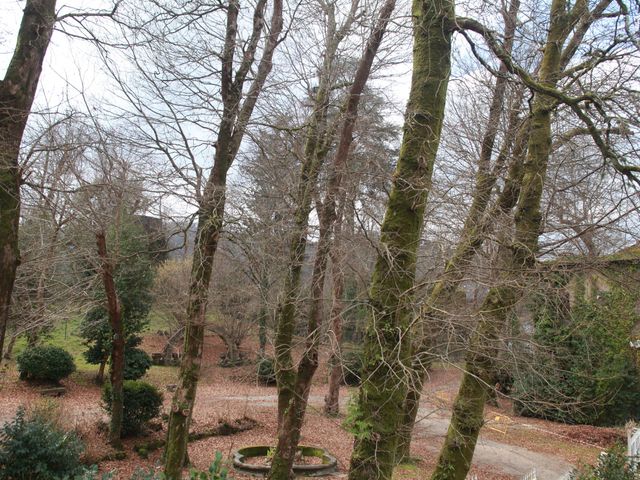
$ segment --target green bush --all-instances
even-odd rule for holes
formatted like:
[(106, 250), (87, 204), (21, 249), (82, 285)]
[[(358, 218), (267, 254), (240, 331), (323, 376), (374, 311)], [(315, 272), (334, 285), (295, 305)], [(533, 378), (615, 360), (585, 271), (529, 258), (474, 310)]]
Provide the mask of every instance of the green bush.
[(361, 383), (362, 360), (362, 356), (360, 352), (347, 352), (342, 359), (343, 373), (343, 378), (344, 384), (352, 386), (357, 386)]
[(74, 433), (62, 430), (45, 417), (38, 415), (27, 417), (23, 408), (20, 408), (13, 420), (5, 424), (0, 431), (0, 480), (54, 480), (72, 478), (83, 475), (85, 469), (80, 463), (80, 456), (83, 450), (83, 444)]
[(73, 373), (76, 368), (72, 356), (62, 348), (54, 346), (45, 345), (26, 349), (17, 358), (17, 364), (20, 375), (20, 379), (27, 380), (39, 380), (44, 381), (57, 382)]
[(137, 380), (143, 377), (152, 364), (152, 359), (146, 352), (138, 348), (130, 348), (125, 351), (125, 357), (124, 378), (127, 380)]
[(595, 466), (582, 466), (578, 469), (574, 469), (570, 475), (570, 480), (640, 480), (640, 467), (637, 463), (633, 463), (628, 460), (624, 447), (619, 446), (611, 449), (605, 453), (601, 454)]
[(277, 383), (275, 367), (275, 360), (270, 357), (264, 357), (259, 360), (257, 367), (257, 373), (258, 381), (263, 384), (268, 385), (274, 385)]
[[(146, 382), (131, 380), (125, 380), (123, 388), (124, 404), (122, 432), (124, 436), (139, 434), (147, 422), (159, 416), (163, 400), (163, 396), (156, 387)], [(102, 397), (103, 405), (106, 411), (111, 415), (111, 403), (112, 391), (111, 384), (108, 383), (104, 385)]]
[(600, 292), (597, 299), (588, 302), (583, 300), (570, 308), (551, 293), (539, 303), (534, 319), (535, 325), (534, 342), (536, 346), (529, 361), (520, 362), (524, 365), (514, 376), (514, 408), (517, 414), (570, 423), (579, 423), (595, 425), (620, 425), (631, 419), (640, 419), (640, 373), (629, 345), (629, 336), (633, 327), (640, 319), (635, 311), (637, 296), (617, 287), (608, 292)]

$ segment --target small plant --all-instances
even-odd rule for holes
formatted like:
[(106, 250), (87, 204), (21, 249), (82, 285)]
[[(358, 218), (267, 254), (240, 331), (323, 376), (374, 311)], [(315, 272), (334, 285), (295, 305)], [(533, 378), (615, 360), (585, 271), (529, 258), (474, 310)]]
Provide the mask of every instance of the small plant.
[(363, 419), (359, 407), (357, 394), (352, 394), (349, 399), (347, 405), (347, 414), (342, 426), (348, 431), (353, 434), (356, 439), (366, 439), (370, 437), (372, 432), (372, 427), (371, 423)]
[(272, 447), (268, 449), (266, 455), (267, 463), (271, 464), (275, 455), (276, 449), (275, 447)]
[(275, 385), (277, 382), (276, 377), (275, 364), (275, 360), (270, 357), (264, 357), (259, 360), (257, 367), (257, 376), (259, 382), (265, 385)]
[[(228, 469), (223, 466), (223, 457), (221, 452), (217, 451), (215, 454), (215, 459), (207, 471), (199, 471), (192, 468), (189, 472), (189, 480), (228, 480)], [(163, 472), (158, 472), (153, 469), (146, 470), (138, 469), (129, 480), (165, 480), (166, 478)]]
[(80, 456), (83, 451), (83, 444), (74, 432), (65, 431), (55, 424), (55, 419), (46, 418), (42, 411), (27, 415), (25, 411), (21, 406), (13, 420), (5, 424), (0, 431), (0, 480), (59, 480), (71, 478), (83, 478), (87, 473), (85, 467), (80, 464)]
[(217, 451), (213, 462), (210, 466), (207, 472), (203, 472), (195, 470), (190, 470), (189, 475), (189, 480), (226, 480), (228, 477), (228, 469), (223, 466), (223, 457), (221, 452)]
[(62, 379), (67, 377), (76, 370), (72, 355), (60, 347), (46, 345), (26, 349), (17, 358), (17, 364), (21, 380), (30, 380), (45, 381), (57, 383)]
[[(123, 387), (124, 405), (122, 432), (124, 436), (135, 435), (141, 432), (147, 422), (159, 416), (163, 400), (163, 396), (156, 387), (146, 382), (131, 380), (126, 380)], [(105, 410), (111, 415), (111, 403), (112, 391), (111, 384), (107, 383), (104, 388), (102, 397)]]
[(623, 446), (619, 445), (601, 454), (595, 466), (582, 466), (570, 474), (570, 480), (640, 480), (640, 465), (627, 458), (625, 450)]
[(124, 376), (125, 380), (137, 380), (143, 377), (152, 365), (152, 359), (145, 351), (139, 348), (131, 348), (126, 350), (125, 357)]

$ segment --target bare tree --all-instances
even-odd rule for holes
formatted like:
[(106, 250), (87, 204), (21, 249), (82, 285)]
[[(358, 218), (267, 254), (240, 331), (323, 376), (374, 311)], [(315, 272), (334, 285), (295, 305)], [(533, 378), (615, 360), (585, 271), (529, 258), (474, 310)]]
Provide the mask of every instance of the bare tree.
[[(180, 379), (172, 402), (165, 455), (165, 475), (170, 479), (180, 478), (186, 455), (188, 433), (200, 370), (210, 282), (214, 259), (223, 227), (226, 198), (227, 175), (237, 155), (257, 101), (272, 68), (272, 61), (283, 27), (283, 0), (274, 0), (273, 12), (268, 25), (265, 18), (267, 0), (259, 0), (253, 8), (252, 25), (247, 40), (242, 39), (243, 30), (239, 27), (240, 3), (233, 0), (224, 10), (225, 24), (222, 48), (218, 54), (212, 54), (211, 45), (200, 45), (205, 48), (197, 53), (195, 63), (193, 35), (181, 38), (182, 43), (171, 43), (184, 33), (187, 25), (206, 35), (210, 33), (210, 25), (202, 25), (202, 20), (221, 10), (219, 6), (199, 5), (192, 11), (188, 6), (181, 10), (179, 4), (169, 9), (150, 1), (148, 13), (154, 18), (140, 30), (134, 29), (134, 42), (139, 42), (139, 32), (143, 31), (156, 48), (163, 48), (172, 55), (183, 56), (218, 80), (221, 105), (219, 121), (207, 132), (215, 137), (213, 165), (207, 177), (202, 176), (204, 169), (197, 165), (194, 150), (184, 129), (182, 107), (179, 98), (186, 83), (194, 89), (188, 95), (198, 97), (206, 107), (215, 113), (215, 92), (210, 85), (203, 85), (199, 76), (192, 76), (193, 68), (182, 71), (167, 57), (160, 59), (155, 51), (150, 54), (175, 92), (159, 79), (150, 75), (134, 48), (132, 59), (147, 88), (168, 114), (157, 124), (153, 116), (158, 111), (146, 108), (147, 104), (116, 72), (111, 71), (119, 81), (123, 92), (146, 128), (143, 134), (174, 168), (176, 173), (195, 197), (197, 206), (197, 227), (190, 282)], [(176, 152), (169, 146), (171, 139), (162, 136), (167, 128), (178, 135), (185, 154), (191, 159), (195, 180), (189, 178), (176, 161)], [(171, 34), (155, 35), (163, 28), (153, 23), (167, 24)], [(220, 64), (215, 66), (211, 58), (220, 58)], [(165, 42), (156, 42), (163, 36)], [(148, 44), (141, 40), (143, 48)], [(195, 125), (201, 126), (196, 118)]]
[(21, 173), (18, 162), (20, 146), (30, 111), (34, 100), (43, 62), (51, 37), (55, 20), (55, 10), (56, 0), (28, 0), (24, 10), (13, 56), (3, 79), (0, 83), (0, 320), (0, 362), (2, 357), (14, 281), (19, 262), (18, 235), (20, 212), (20, 193)]
[(414, 284), (416, 264), (416, 253), (422, 231), (424, 213), (441, 132), (450, 67), (450, 51), (453, 31), (450, 24), (453, 13), (453, 3), (448, 1), (417, 1), (413, 3), (414, 21), (413, 72), (401, 149), (384, 220), (381, 229), (381, 244), (371, 282), (369, 313), (364, 352), (363, 379), (358, 401), (358, 425), (363, 427), (356, 437), (349, 473), (349, 479), (391, 478), (395, 460), (399, 414), (404, 400), (406, 387), (396, 381), (404, 379), (410, 355), (410, 345), (407, 338), (412, 314), (411, 294)]
[[(305, 161), (312, 163), (307, 174), (304, 163), (299, 185), (299, 194), (297, 198), (296, 223), (290, 247), (293, 254), (290, 261), (286, 302), (279, 310), (277, 343), (279, 403), (278, 407), (279, 423), (278, 441), (269, 478), (276, 479), (292, 478), (292, 468), (312, 379), (318, 364), (318, 352), (326, 269), (332, 249), (332, 240), (337, 215), (336, 204), (340, 196), (357, 116), (360, 99), (370, 74), (374, 59), (381, 43), (395, 5), (395, 0), (388, 0), (382, 6), (359, 63), (342, 109), (343, 116), (339, 142), (331, 165), (323, 204), (317, 207), (320, 224), (320, 232), (311, 280), (311, 300), (309, 306), (306, 347), (296, 373), (292, 375), (291, 341), (294, 325), (293, 319), (295, 298), (300, 294), (293, 274), (301, 262), (300, 255), (304, 250), (305, 240), (313, 193), (322, 156), (316, 153)], [(338, 46), (341, 32), (337, 31), (335, 37), (328, 37), (327, 53)], [(325, 57), (325, 67), (331, 69), (330, 58)], [(331, 72), (327, 70), (321, 74), (328, 76)], [(331, 84), (325, 84), (323, 88), (329, 88)], [(348, 28), (349, 18), (344, 25)]]

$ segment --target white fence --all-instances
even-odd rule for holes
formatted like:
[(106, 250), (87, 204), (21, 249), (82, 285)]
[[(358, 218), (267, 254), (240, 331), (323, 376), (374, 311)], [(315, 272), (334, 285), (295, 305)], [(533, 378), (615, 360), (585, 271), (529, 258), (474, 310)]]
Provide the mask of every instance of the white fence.
[(640, 460), (640, 429), (636, 429), (628, 432), (628, 456)]

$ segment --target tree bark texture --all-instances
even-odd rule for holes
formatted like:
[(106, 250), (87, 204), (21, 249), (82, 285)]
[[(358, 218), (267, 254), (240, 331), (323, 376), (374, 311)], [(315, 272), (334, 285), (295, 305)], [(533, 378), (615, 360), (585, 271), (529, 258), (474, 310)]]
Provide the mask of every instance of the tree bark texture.
[(110, 379), (112, 396), (111, 401), (111, 416), (109, 440), (112, 445), (117, 448), (122, 448), (121, 436), (124, 404), (123, 391), (125, 356), (125, 343), (124, 328), (122, 320), (120, 303), (117, 294), (114, 278), (114, 266), (109, 256), (106, 241), (105, 231), (101, 231), (96, 234), (96, 242), (101, 272), (106, 299), (108, 316), (112, 334), (112, 347), (111, 356)]
[(15, 49), (4, 78), (0, 83), (0, 361), (1, 361), (9, 315), (10, 304), (16, 272), (20, 259), (18, 243), (18, 235), (20, 211), (20, 192), (21, 174), (18, 162), (20, 146), (39, 80), (43, 62), (51, 37), (55, 20), (55, 10), (56, 0), (28, 0), (24, 9)]
[(237, 36), (237, 21), (240, 7), (237, 1), (231, 0), (227, 10), (227, 22), (221, 72), (221, 92), (223, 111), (219, 128), (213, 167), (199, 202), (198, 220), (190, 282), (183, 350), (178, 386), (174, 394), (169, 419), (164, 461), (164, 474), (168, 480), (180, 480), (187, 453), (189, 427), (195, 401), (201, 366), (206, 318), (207, 300), (214, 259), (223, 225), (226, 198), (225, 194), (227, 174), (237, 154), (258, 97), (272, 68), (272, 59), (282, 28), (282, 0), (274, 0), (269, 33), (266, 37), (263, 53), (253, 79), (243, 101), (243, 88), (248, 74), (255, 60), (255, 53), (264, 28), (264, 12), (268, 1), (259, 0), (254, 8), (253, 31), (234, 75), (233, 70)]
[[(343, 110), (343, 118), (338, 147), (331, 166), (324, 203), (319, 208), (320, 232), (311, 281), (311, 297), (308, 318), (306, 347), (295, 376), (291, 375), (285, 379), (293, 382), (286, 385), (278, 381), (278, 387), (294, 393), (288, 399), (288, 403), (279, 403), (279, 424), (278, 441), (269, 476), (270, 480), (285, 480), (293, 478), (292, 468), (306, 409), (311, 382), (318, 365), (318, 350), (323, 313), (322, 309), (326, 270), (332, 247), (332, 242), (337, 214), (336, 203), (341, 190), (345, 167), (348, 161), (361, 96), (369, 76), (372, 65), (382, 40), (395, 5), (395, 0), (386, 0), (380, 11), (378, 20), (371, 33), (355, 74), (353, 83), (349, 90)], [(318, 167), (314, 173), (315, 178), (309, 177), (304, 193), (309, 196), (300, 196), (301, 204), (298, 231), (291, 245), (292, 251), (296, 252), (297, 247), (301, 246), (304, 255), (304, 245), (311, 205), (311, 195), (306, 193), (313, 191), (317, 182), (317, 175), (321, 161), (315, 161)], [(286, 362), (292, 365), (291, 344), (287, 345), (277, 344), (277, 351), (287, 353)], [(290, 292), (292, 301), (296, 298), (300, 290), (299, 275), (298, 282)], [(302, 257), (293, 259), (296, 266), (301, 266)], [(287, 327), (293, 327), (293, 318), (285, 322)], [(322, 153), (326, 156), (326, 148)]]
[[(469, 268), (471, 262), (486, 237), (486, 228), (493, 224), (493, 218), (486, 218), (486, 212), (496, 183), (507, 163), (507, 159), (512, 153), (513, 139), (519, 127), (519, 105), (521, 98), (520, 91), (516, 94), (509, 117), (506, 137), (493, 169), (491, 165), (495, 143), (505, 102), (507, 82), (507, 67), (502, 63), (494, 87), (485, 130), (482, 138), (472, 202), (466, 217), (460, 237), (453, 254), (446, 264), (444, 270), (434, 284), (428, 297), (423, 305), (421, 314), (424, 332), (420, 332), (413, 344), (412, 369), (408, 383), (409, 388), (403, 409), (401, 424), (398, 430), (399, 434), (397, 458), (398, 463), (410, 458), (411, 439), (427, 371), (435, 358), (434, 347), (446, 317), (445, 311), (452, 303), (454, 294)], [(517, 15), (520, 4), (519, 0), (513, 0), (505, 13), (504, 50), (511, 55), (515, 32)]]
[(406, 113), (402, 144), (383, 223), (381, 229), (381, 244), (371, 281), (369, 296), (369, 316), (364, 342), (362, 384), (360, 388), (357, 409), (359, 430), (356, 435), (349, 473), (349, 480), (391, 479), (395, 460), (399, 416), (406, 394), (405, 373), (410, 357), (410, 333), (417, 252), (423, 227), (425, 207), (431, 184), (434, 163), (439, 144), (449, 76), (454, 4), (452, 0), (413, 0), (412, 10), (414, 26), (413, 69), (411, 89)]
[[(494, 382), (495, 359), (499, 350), (499, 336), (509, 314), (517, 302), (524, 278), (534, 266), (542, 218), (540, 206), (551, 142), (551, 117), (554, 105), (553, 99), (536, 93), (532, 108), (526, 160), (523, 169), (522, 183), (515, 211), (515, 231), (512, 243), (500, 246), (498, 260), (503, 268), (496, 286), (491, 288), (480, 310), (476, 332), (471, 340), (462, 382), (454, 406), (450, 425), (432, 480), (463, 480), (469, 471), (479, 432), (484, 422), (484, 406)], [(562, 47), (570, 30), (569, 14), (566, 0), (553, 0), (551, 5), (549, 30), (540, 67), (539, 81), (547, 86), (555, 87), (561, 68)]]
[(328, 392), (325, 398), (324, 413), (329, 416), (337, 416), (339, 413), (339, 398), (340, 388), (344, 375), (342, 364), (342, 353), (341, 349), (342, 339), (343, 312), (344, 306), (343, 298), (344, 290), (344, 281), (342, 241), (341, 237), (342, 233), (342, 212), (338, 217), (334, 235), (334, 242), (331, 254), (332, 264), (332, 279), (333, 283), (332, 294), (332, 304), (330, 316), (331, 320), (331, 328), (332, 338), (330, 339), (331, 347), (331, 353), (329, 361), (330, 372), (328, 383)]

